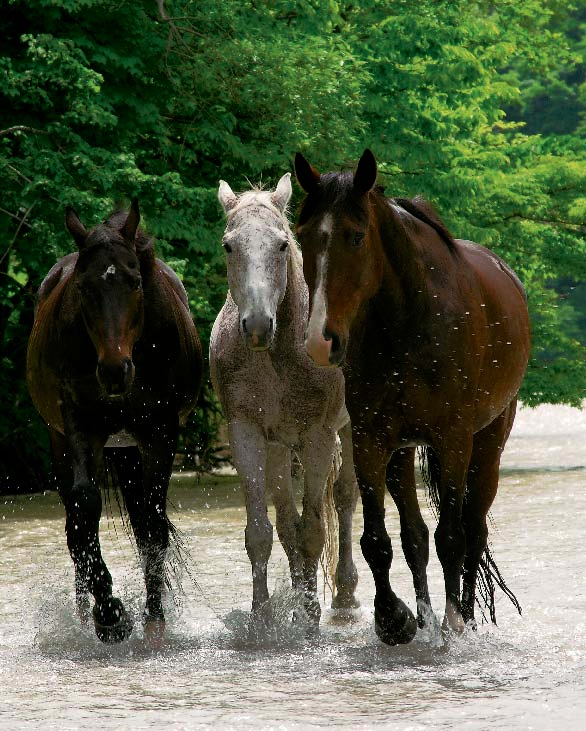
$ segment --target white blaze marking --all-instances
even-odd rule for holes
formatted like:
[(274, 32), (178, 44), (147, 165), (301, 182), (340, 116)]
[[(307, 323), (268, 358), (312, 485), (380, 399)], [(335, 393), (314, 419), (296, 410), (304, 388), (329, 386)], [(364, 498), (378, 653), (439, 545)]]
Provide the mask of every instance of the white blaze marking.
[(116, 268), (112, 263), (105, 271), (102, 276), (102, 277), (105, 281), (106, 279), (109, 275), (114, 275), (116, 272)]
[(331, 236), (333, 228), (333, 218), (330, 213), (326, 213), (322, 218), (321, 223), (319, 228), (320, 228), (321, 233), (325, 234), (328, 238)]
[(314, 338), (320, 342), (323, 338), (323, 329), (325, 325), (327, 314), (325, 294), (325, 277), (327, 261), (326, 251), (318, 256), (317, 265), (317, 282), (312, 309), (308, 326), (308, 333), (307, 340), (311, 342)]

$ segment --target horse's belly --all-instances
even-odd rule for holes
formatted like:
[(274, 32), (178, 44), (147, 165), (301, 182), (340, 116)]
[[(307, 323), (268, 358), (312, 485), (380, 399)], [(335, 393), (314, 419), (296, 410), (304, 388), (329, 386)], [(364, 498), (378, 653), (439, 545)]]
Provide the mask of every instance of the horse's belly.
[(110, 435), (104, 447), (132, 447), (137, 445), (136, 439), (129, 433), (123, 429), (111, 435)]

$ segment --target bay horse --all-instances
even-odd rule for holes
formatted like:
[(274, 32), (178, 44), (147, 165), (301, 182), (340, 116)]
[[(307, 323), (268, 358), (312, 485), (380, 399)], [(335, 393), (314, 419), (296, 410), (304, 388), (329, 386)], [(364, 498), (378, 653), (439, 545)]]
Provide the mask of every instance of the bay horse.
[[(352, 559), (351, 522), (358, 494), (353, 467), (351, 435), (344, 399), (344, 380), (341, 371), (328, 371), (316, 366), (305, 351), (304, 336), (308, 313), (308, 292), (303, 276), (301, 255), (285, 214), (292, 190), (289, 172), (282, 177), (274, 191), (250, 190), (236, 196), (225, 181), (220, 182), (218, 196), (228, 220), (222, 243), (226, 253), (229, 290), (226, 301), (215, 322), (210, 341), (210, 366), (212, 381), (227, 421), (233, 460), (244, 489), (247, 518), (244, 543), (252, 566), (253, 590), (250, 632), (257, 635), (271, 630), (273, 622), (267, 585), (267, 566), (273, 543), (273, 528), (267, 513), (267, 491), (272, 497), (276, 511), (277, 532), (288, 559), (293, 589), (302, 592), (312, 632), (318, 627), (321, 611), (317, 593), (317, 569), (324, 542), (323, 494), (332, 465), (337, 430), (342, 443), (342, 466), (334, 488), (334, 501), (339, 519), (339, 560), (335, 575), (337, 590), (332, 606), (340, 608), (359, 606), (354, 595), (358, 575)], [(291, 475), (292, 450), (298, 454), (304, 469), (303, 509), (301, 517), (295, 504)]]
[[(473, 626), (477, 577), (480, 565), (489, 608), (494, 622), (494, 580), (515, 600), (488, 552), (486, 517), (497, 491), (500, 456), (513, 424), (519, 388), (526, 369), (530, 347), (530, 329), (525, 292), (517, 276), (498, 256), (476, 243), (454, 239), (429, 205), (421, 199), (390, 199), (376, 186), (377, 168), (375, 157), (367, 148), (354, 172), (320, 174), (299, 152), (294, 160), (297, 178), (306, 195), (300, 210), (297, 229), (310, 296), (310, 317), (305, 346), (319, 366), (343, 366), (346, 382), (346, 401), (352, 425), (355, 468), (363, 504), (364, 524), (361, 548), (375, 580), (375, 628), (380, 639), (387, 644), (409, 643), (418, 628), (436, 623), (430, 602), (426, 572), (429, 550), (428, 529), (421, 516), (416, 494), (414, 471), (415, 448), (422, 445), (427, 457), (426, 475), (440, 514), (434, 540), (444, 576), (446, 601), (443, 631), (462, 632), (467, 622)], [(393, 553), (384, 520), (385, 484), (399, 510), (403, 551), (413, 576), (417, 605), (417, 619), (391, 588), (389, 574)]]
[(48, 427), (57, 488), (65, 508), (67, 544), (74, 564), (77, 609), (83, 622), (89, 618), (89, 591), (95, 600), (92, 614), (97, 636), (104, 642), (120, 642), (130, 635), (133, 623), (121, 600), (113, 595), (112, 577), (102, 557), (99, 536), (99, 522), (102, 506), (100, 487), (105, 484), (108, 472), (120, 489), (143, 567), (146, 587), (145, 640), (159, 642), (165, 627), (162, 597), (165, 579), (164, 559), (173, 527), (166, 514), (166, 497), (180, 426), (196, 403), (202, 371), (201, 345), (189, 311), (186, 293), (174, 271), (155, 257), (153, 241), (139, 228), (140, 212), (136, 198), (128, 211), (114, 212), (104, 223), (88, 231), (72, 208), (66, 208), (66, 224), (79, 250), (57, 261), (41, 284), (27, 356), (27, 380), (32, 400)]

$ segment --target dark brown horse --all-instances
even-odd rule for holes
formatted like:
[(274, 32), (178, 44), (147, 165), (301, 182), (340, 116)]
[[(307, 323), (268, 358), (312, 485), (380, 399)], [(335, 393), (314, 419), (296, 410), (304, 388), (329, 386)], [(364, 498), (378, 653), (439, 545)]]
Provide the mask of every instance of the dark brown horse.
[(393, 553), (384, 520), (385, 484), (399, 509), (403, 550), (413, 575), (419, 626), (434, 621), (427, 584), (428, 532), (417, 502), (414, 474), (415, 446), (423, 445), (428, 456), (427, 475), (437, 499), (439, 518), (434, 540), (445, 578), (446, 606), (443, 628), (461, 632), (465, 622), (473, 623), (477, 576), (481, 565), (494, 621), (493, 578), (508, 592), (487, 550), (486, 516), (497, 491), (500, 457), (513, 423), (518, 391), (526, 368), (531, 344), (525, 290), (511, 269), (496, 255), (474, 243), (454, 239), (423, 200), (387, 199), (375, 184), (377, 172), (375, 157), (366, 149), (354, 173), (319, 173), (298, 153), (295, 163), (297, 177), (306, 194), (296, 230), (303, 250), (304, 272), (310, 290), (310, 319), (305, 346), (316, 362), (325, 366), (345, 363), (346, 401), (352, 424), (355, 466), (363, 503), (364, 531), (360, 546), (376, 580), (375, 620), (378, 637), (390, 644), (409, 642), (417, 630), (413, 614), (393, 592), (388, 578)]
[(166, 497), (180, 424), (194, 407), (200, 386), (202, 362), (200, 342), (190, 314), (185, 290), (174, 272), (154, 255), (153, 242), (138, 228), (140, 216), (136, 199), (128, 212), (115, 212), (107, 221), (88, 232), (72, 209), (67, 209), (66, 224), (80, 250), (59, 260), (40, 286), (34, 326), (28, 343), (27, 378), (34, 404), (49, 427), (54, 467), (59, 493), (65, 506), (67, 543), (75, 568), (77, 607), (83, 620), (89, 613), (88, 591), (94, 596), (93, 617), (98, 638), (108, 643), (125, 639), (132, 631), (132, 622), (121, 601), (112, 594), (112, 579), (101, 554), (98, 527), (102, 505), (100, 489), (109, 473), (120, 488), (143, 566), (146, 585), (145, 638), (160, 639), (164, 626), (162, 599), (165, 578), (164, 565), (171, 526), (166, 514)]

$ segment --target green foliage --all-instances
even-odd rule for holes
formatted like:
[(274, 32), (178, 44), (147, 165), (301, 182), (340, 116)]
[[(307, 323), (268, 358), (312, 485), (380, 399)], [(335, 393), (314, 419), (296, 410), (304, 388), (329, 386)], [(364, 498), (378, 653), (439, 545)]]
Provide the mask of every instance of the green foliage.
[[(138, 194), (147, 229), (157, 237), (159, 254), (174, 265), (183, 278), (205, 349), (214, 318), (225, 297), (226, 283), (219, 239), (224, 224), (216, 199), (217, 181), (223, 177), (238, 191), (252, 182), (274, 183), (290, 165), (295, 151), (301, 148), (320, 169), (331, 169), (355, 162), (365, 146), (372, 147), (380, 163), (381, 179), (391, 196), (423, 194), (431, 200), (457, 236), (476, 240), (500, 252), (518, 272), (527, 288), (533, 321), (534, 350), (522, 397), (528, 404), (543, 401), (578, 403), (585, 396), (585, 349), (572, 296), (561, 298), (548, 285), (563, 278), (586, 279), (584, 241), (586, 173), (584, 150), (584, 13), (559, 0), (446, 1), (366, 0), (356, 3), (310, 0), (171, 0), (155, 2), (116, 0), (12, 0), (3, 2), (3, 43), (0, 52), (0, 163), (4, 188), (0, 209), (0, 388), (13, 396), (0, 418), (0, 458), (7, 490), (34, 483), (45, 470), (44, 430), (28, 399), (23, 379), (26, 341), (32, 321), (33, 293), (55, 259), (73, 248), (63, 226), (64, 206), (74, 205), (87, 225), (102, 220), (116, 204)], [(209, 385), (185, 439), (189, 449), (207, 450), (217, 422)]]

